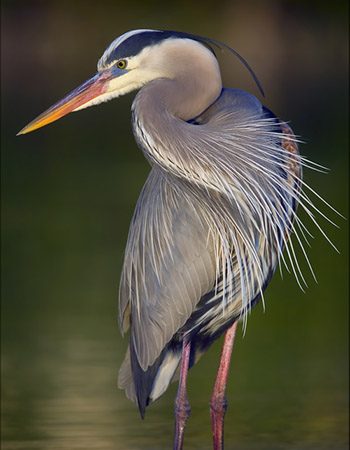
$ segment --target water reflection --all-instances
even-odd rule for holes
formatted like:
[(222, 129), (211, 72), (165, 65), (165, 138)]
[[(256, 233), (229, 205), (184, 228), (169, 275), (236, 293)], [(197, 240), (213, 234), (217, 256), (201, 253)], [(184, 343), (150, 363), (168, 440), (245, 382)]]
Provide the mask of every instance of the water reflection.
[[(74, 336), (74, 331), (67, 326), (66, 333), (71, 337), (65, 338), (57, 329), (34, 342), (27, 342), (23, 349), (23, 341), (13, 342), (3, 358), (3, 407), (7, 412), (3, 422), (3, 437), (6, 441), (4, 448), (13, 449), (17, 448), (114, 449), (137, 448), (143, 440), (140, 435), (154, 436), (155, 429), (161, 425), (166, 432), (161, 420), (155, 423), (149, 422), (147, 428), (137, 433), (137, 428), (145, 428), (138, 416), (137, 408), (126, 399), (123, 392), (117, 389), (116, 384), (118, 351), (115, 336), (107, 336), (101, 331), (99, 339), (90, 339), (86, 336)], [(154, 448), (155, 441), (151, 438), (150, 448)], [(84, 322), (80, 319), (80, 327)]]
[[(21, 339), (7, 343), (3, 358), (3, 409), (7, 411), (2, 424), (4, 449), (162, 449), (171, 448), (173, 428), (173, 402), (176, 389), (175, 385), (154, 405), (148, 409), (145, 421), (140, 419), (136, 406), (126, 399), (123, 392), (117, 389), (116, 376), (125, 345), (116, 335), (116, 326), (104, 318), (85, 317), (55, 320), (44, 328), (28, 335), (28, 341)], [(284, 359), (285, 343), (276, 344), (268, 351), (264, 351), (272, 338), (268, 333), (258, 341), (253, 319), (249, 334), (243, 339), (239, 338), (235, 349), (228, 389), (229, 406), (226, 425), (226, 448), (255, 449), (309, 449), (346, 448), (346, 401), (339, 371), (344, 370), (337, 356), (328, 355), (327, 361), (299, 353), (291, 354), (289, 361)], [(189, 394), (192, 410), (186, 437), (186, 449), (211, 449), (211, 435), (208, 402), (218, 360), (219, 342), (190, 373)], [(261, 312), (257, 311), (259, 321), (267, 319)], [(20, 328), (24, 336), (28, 331), (25, 326)], [(287, 329), (287, 340), (291, 337)]]

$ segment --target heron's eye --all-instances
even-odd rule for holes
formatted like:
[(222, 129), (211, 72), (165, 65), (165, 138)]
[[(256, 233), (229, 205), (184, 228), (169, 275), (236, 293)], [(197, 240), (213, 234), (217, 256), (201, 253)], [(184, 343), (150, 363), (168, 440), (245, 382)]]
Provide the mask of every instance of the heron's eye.
[(127, 65), (127, 61), (125, 60), (118, 60), (116, 64), (119, 69), (125, 69)]

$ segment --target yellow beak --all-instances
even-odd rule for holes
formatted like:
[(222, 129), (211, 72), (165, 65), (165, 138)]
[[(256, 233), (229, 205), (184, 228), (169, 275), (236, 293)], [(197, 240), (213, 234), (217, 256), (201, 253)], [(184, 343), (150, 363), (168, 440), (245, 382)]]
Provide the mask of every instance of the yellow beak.
[(35, 130), (57, 120), (66, 115), (82, 107), (89, 102), (95, 99), (101, 95), (107, 92), (108, 81), (115, 77), (111, 70), (106, 70), (102, 72), (98, 72), (93, 76), (58, 102), (44, 112), (22, 129), (17, 135), (25, 134)]

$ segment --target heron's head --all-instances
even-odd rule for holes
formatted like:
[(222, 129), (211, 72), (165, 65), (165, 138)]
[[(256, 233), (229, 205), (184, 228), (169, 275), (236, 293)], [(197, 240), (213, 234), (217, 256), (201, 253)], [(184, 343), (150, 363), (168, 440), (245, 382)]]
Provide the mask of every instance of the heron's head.
[(215, 99), (221, 89), (221, 76), (217, 61), (213, 50), (213, 46), (232, 51), (248, 69), (263, 94), (260, 84), (252, 70), (243, 58), (235, 51), (226, 45), (214, 40), (182, 32), (141, 29), (127, 32), (113, 41), (107, 48), (97, 64), (98, 72), (85, 82), (24, 127), (18, 134), (25, 134), (48, 124), (72, 112), (107, 101), (137, 89), (150, 82), (157, 79), (177, 79), (186, 78), (186, 82), (181, 86), (189, 92), (195, 84), (201, 82), (201, 89), (205, 94), (207, 98), (213, 97), (211, 101)]
[(98, 63), (98, 72), (85, 82), (22, 129), (18, 134), (24, 134), (48, 124), (70, 113), (111, 99), (135, 90), (156, 79), (170, 79), (179, 78), (190, 69), (193, 74), (201, 73), (203, 79), (207, 79), (213, 69), (217, 74), (221, 90), (221, 80), (220, 73), (214, 53), (210, 47), (210, 40), (181, 32), (146, 30), (133, 30), (117, 38), (108, 46)]

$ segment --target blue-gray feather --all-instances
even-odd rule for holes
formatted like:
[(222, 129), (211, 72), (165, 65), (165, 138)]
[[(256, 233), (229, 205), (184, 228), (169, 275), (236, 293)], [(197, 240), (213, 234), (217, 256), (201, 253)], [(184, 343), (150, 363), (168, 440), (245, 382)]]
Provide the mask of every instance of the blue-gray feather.
[[(272, 196), (276, 207), (282, 212), (276, 221), (269, 237), (263, 235), (264, 224), (259, 222), (259, 215), (255, 214), (258, 223), (255, 230), (249, 219), (241, 216), (229, 192), (220, 191), (214, 184), (201, 185), (179, 177), (155, 163), (140, 197), (130, 231), (120, 293), (120, 314), (122, 325), (125, 312), (131, 309), (132, 322), (130, 351), (134, 386), (120, 378), (120, 385), (128, 390), (130, 398), (137, 399), (142, 415), (152, 396), (156, 383), (163, 381), (157, 378), (157, 371), (169, 353), (178, 362), (184, 333), (189, 334), (192, 343), (191, 364), (236, 320), (242, 317), (256, 304), (275, 270), (285, 243), (284, 236), (292, 222), (298, 190), (288, 192), (287, 185), (277, 196), (272, 187), (267, 190), (267, 196)], [(274, 169), (274, 181), (285, 178), (283, 170), (287, 169), (288, 159), (282, 146), (283, 133), (280, 122), (254, 96), (238, 90), (223, 89), (219, 98), (200, 115), (189, 121), (187, 126), (197, 135), (220, 130), (222, 141), (242, 125), (257, 128), (257, 141), (271, 149), (270, 154), (265, 150), (264, 157), (270, 161), (266, 166), (268, 170)], [(217, 273), (215, 248), (206, 214), (213, 214), (217, 223), (224, 227), (231, 216), (240, 229), (249, 228), (253, 233), (245, 237), (254, 249), (259, 262), (245, 255), (245, 264), (241, 262), (241, 250), (231, 243), (227, 273)], [(146, 153), (157, 151), (161, 146), (150, 143), (146, 138), (147, 128), (133, 107), (135, 116), (134, 127), (140, 127), (140, 132), (136, 134), (140, 145)], [(212, 149), (209, 161), (213, 166), (221, 156), (219, 146)], [(188, 144), (184, 149), (193, 173), (197, 171)], [(174, 371), (166, 374), (168, 383), (177, 375)], [(237, 162), (233, 153), (227, 163), (233, 165)], [(251, 283), (248, 278), (254, 279), (258, 270), (261, 278)], [(285, 203), (294, 205), (287, 208), (288, 217), (284, 217)], [(142, 274), (136, 274), (135, 266), (139, 269)], [(140, 108), (137, 98), (134, 103)], [(205, 182), (205, 172), (202, 178)]]

